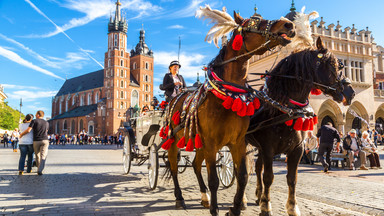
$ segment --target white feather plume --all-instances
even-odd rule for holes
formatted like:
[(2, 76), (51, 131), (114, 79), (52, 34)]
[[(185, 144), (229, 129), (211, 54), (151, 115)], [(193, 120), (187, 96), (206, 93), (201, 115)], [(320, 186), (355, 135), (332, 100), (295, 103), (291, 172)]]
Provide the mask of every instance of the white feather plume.
[(311, 28), (310, 25), (309, 20), (311, 19), (315, 19), (319, 16), (318, 12), (314, 11), (308, 14), (305, 14), (305, 5), (301, 10), (301, 12), (297, 13), (295, 17), (293, 22), (294, 22), (296, 29), (295, 28), (296, 35), (292, 40), (292, 42), (287, 46), (295, 50), (299, 50), (308, 48), (309, 47), (313, 46), (314, 42), (312, 36)]
[(211, 9), (209, 5), (205, 5), (205, 7), (200, 7), (200, 9), (196, 11), (196, 17), (205, 20), (209, 20), (209, 24), (214, 24), (208, 32), (205, 38), (205, 42), (206, 41), (209, 43), (214, 42), (215, 46), (219, 48), (218, 43), (219, 39), (223, 36), (227, 34), (232, 31), (239, 26), (230, 15), (226, 12), (226, 8), (224, 6), (222, 11), (218, 10), (215, 10)]

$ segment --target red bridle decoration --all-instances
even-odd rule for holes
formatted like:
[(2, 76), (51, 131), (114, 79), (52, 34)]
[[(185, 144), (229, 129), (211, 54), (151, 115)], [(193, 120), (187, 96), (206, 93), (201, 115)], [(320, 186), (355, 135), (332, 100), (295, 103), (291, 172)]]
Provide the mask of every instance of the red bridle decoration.
[(243, 44), (243, 38), (241, 34), (237, 34), (239, 35), (236, 35), (232, 43), (232, 49), (236, 51), (239, 51), (241, 48)]
[(318, 95), (322, 94), (322, 91), (319, 89), (313, 89), (315, 88), (311, 89), (311, 94), (314, 95)]

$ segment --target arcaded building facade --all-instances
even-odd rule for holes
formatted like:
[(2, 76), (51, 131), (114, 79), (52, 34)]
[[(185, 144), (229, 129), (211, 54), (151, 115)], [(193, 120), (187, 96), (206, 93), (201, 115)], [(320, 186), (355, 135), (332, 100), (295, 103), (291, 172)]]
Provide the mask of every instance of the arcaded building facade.
[(56, 95), (52, 100), (52, 118), (50, 121), (50, 133), (63, 134), (76, 134), (83, 130), (90, 135), (115, 135), (123, 124), (127, 120), (129, 107), (141, 108), (146, 105), (150, 106), (150, 102), (153, 96), (153, 73), (154, 61), (152, 49), (151, 51), (145, 42), (145, 30), (141, 29), (139, 37), (139, 41), (135, 48), (127, 53), (127, 35), (128, 25), (126, 19), (122, 17), (120, 10), (121, 4), (119, 0), (116, 3), (116, 10), (114, 18), (111, 16), (108, 25), (108, 46), (104, 62), (104, 69), (93, 72), (66, 80)]

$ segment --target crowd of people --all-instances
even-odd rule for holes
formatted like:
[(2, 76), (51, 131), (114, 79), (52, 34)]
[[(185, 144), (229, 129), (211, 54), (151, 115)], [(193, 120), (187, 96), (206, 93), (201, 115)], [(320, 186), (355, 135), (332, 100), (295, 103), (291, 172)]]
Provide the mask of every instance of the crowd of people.
[(315, 154), (317, 154), (320, 162), (324, 168), (324, 173), (331, 169), (331, 155), (337, 153), (341, 154), (346, 158), (349, 170), (355, 170), (355, 158), (360, 159), (361, 165), (359, 170), (369, 170), (366, 166), (367, 157), (369, 160), (371, 169), (383, 169), (381, 168), (377, 145), (383, 145), (383, 137), (377, 132), (368, 128), (366, 131), (360, 132), (355, 129), (351, 129), (346, 136), (343, 136), (342, 132), (336, 130), (330, 122), (329, 122), (320, 128), (315, 136), (312, 131), (308, 131), (307, 137), (304, 141), (304, 151), (302, 159), (302, 163), (309, 164), (313, 164), (314, 162)]
[(52, 134), (48, 135), (48, 139), (50, 144), (53, 145), (63, 145), (67, 144), (82, 145), (100, 144), (107, 145), (111, 145), (116, 144), (118, 147), (123, 145), (123, 137), (121, 133), (117, 134), (119, 135), (111, 136), (113, 135), (107, 136), (108, 135), (102, 136), (99, 135), (93, 136), (88, 135), (84, 130), (78, 134), (71, 135), (67, 134)]

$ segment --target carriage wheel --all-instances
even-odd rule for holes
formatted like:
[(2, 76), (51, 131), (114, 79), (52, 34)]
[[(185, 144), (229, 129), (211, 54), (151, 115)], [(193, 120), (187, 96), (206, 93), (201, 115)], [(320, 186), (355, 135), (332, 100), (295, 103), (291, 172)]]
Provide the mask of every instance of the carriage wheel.
[(124, 139), (123, 156), (123, 165), (124, 173), (127, 174), (130, 172), (132, 158), (131, 157), (132, 155), (129, 137), (127, 136), (125, 136)]
[(159, 164), (158, 153), (156, 149), (156, 144), (152, 144), (149, 151), (148, 164), (148, 177), (150, 189), (153, 190), (156, 188), (158, 179)]
[(218, 155), (219, 159), (217, 168), (218, 170), (219, 178), (224, 188), (228, 188), (232, 186), (234, 182), (235, 178), (234, 171), (234, 166), (232, 156), (228, 147), (224, 146), (219, 152)]
[(180, 159), (178, 163), (178, 173), (180, 173), (180, 174), (184, 172), (185, 171), (187, 167), (186, 164), (187, 166), (187, 161), (185, 157), (186, 157), (188, 156), (184, 156), (180, 155)]

